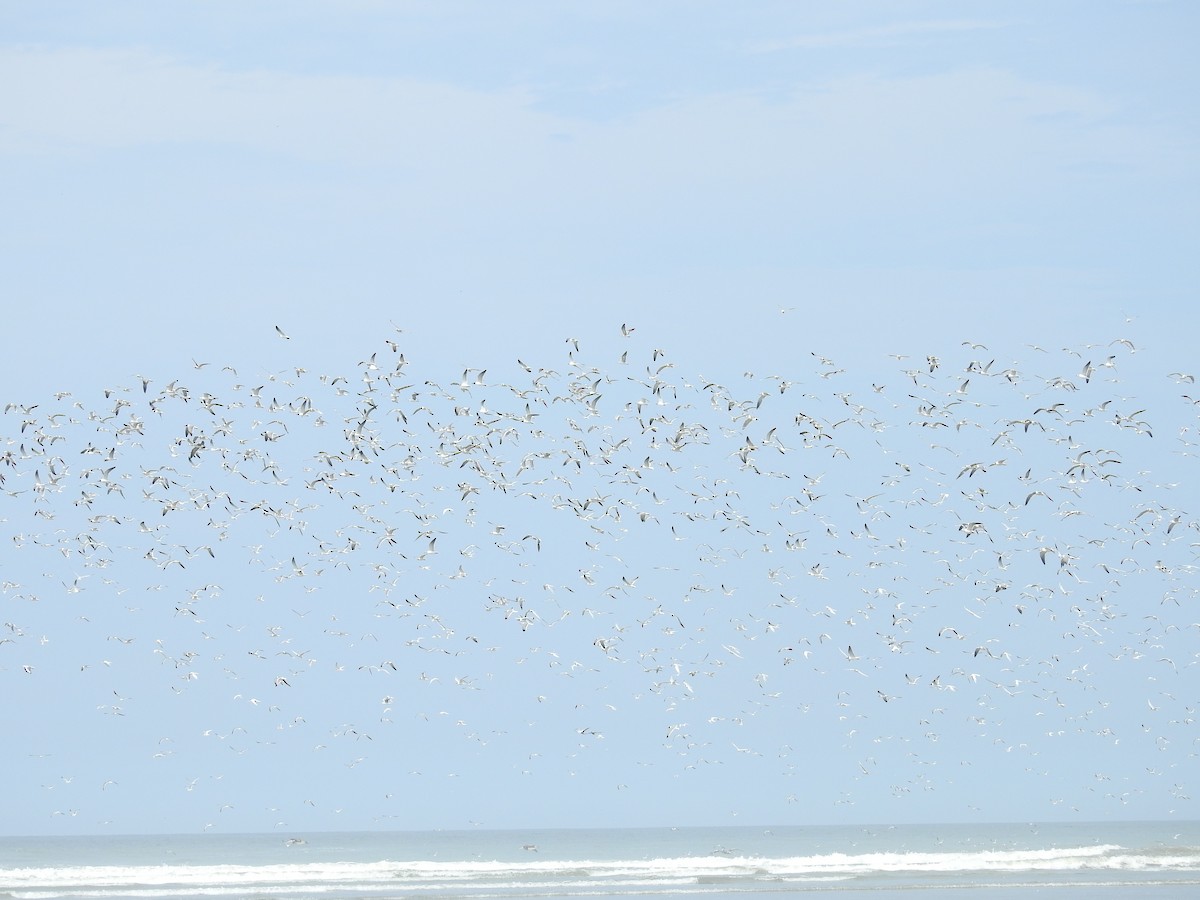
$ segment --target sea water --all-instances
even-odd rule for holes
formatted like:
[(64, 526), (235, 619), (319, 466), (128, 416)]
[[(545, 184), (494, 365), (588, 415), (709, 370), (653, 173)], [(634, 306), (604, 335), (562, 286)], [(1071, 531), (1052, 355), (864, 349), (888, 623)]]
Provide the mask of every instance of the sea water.
[(989, 898), (1022, 896), (1200, 898), (1200, 823), (1149, 823), (595, 829), (214, 835), (0, 838), (0, 897), (45, 900), (64, 898), (184, 898), (189, 897), (286, 898), (542, 898), (637, 896), (728, 898), (759, 894), (775, 897), (880, 897), (886, 895)]

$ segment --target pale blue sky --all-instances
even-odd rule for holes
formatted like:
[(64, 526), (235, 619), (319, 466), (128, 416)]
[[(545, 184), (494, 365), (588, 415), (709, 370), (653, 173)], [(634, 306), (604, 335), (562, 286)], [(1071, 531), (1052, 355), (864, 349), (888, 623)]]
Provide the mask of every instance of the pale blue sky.
[[(50, 701), (71, 714), (4, 747), (0, 760), (25, 783), (20, 803), (0, 812), (1, 832), (649, 824), (1197, 816), (1188, 792), (1196, 658), (1174, 657), (1172, 673), (1126, 668), (1134, 653), (1157, 662), (1195, 640), (1181, 597), (1194, 600), (1195, 416), (1186, 375), (1194, 357), (1197, 211), (1196, 8), (1188, 3), (507, 3), (377, 2), (24, 4), (0, 2), (0, 176), (6, 324), (0, 335), (4, 441), (19, 456), (0, 508), (8, 644), (0, 644), (0, 678), (29, 722)], [(357, 391), (404, 352), (403, 393), (432, 416), (409, 439), (431, 461), (460, 417), (535, 401), (512, 392), (544, 367), (556, 397), (502, 454), (597, 452), (646, 439), (629, 410), (669, 406), (670, 436), (693, 415), (722, 439), (684, 453), (686, 477), (661, 465), (615, 485), (604, 472), (555, 488), (570, 462), (538, 456), (516, 479), (548, 467), (534, 497), (460, 494), (459, 464), (431, 463), (422, 483), (444, 525), (436, 569), (421, 569), (399, 493), (361, 476), (358, 500), (328, 497), (312, 460), (356, 420)], [(1013, 596), (1046, 573), (1036, 549), (1056, 544), (1102, 570), (1055, 614), (980, 632), (958, 664), (908, 657), (949, 622), (910, 624), (892, 607), (925, 608), (945, 565), (965, 590), (1011, 577)], [(456, 632), (497, 648), (422, 666), (400, 660), (408, 619), (388, 622), (392, 650), (373, 649), (386, 527), (401, 528), (415, 593), (452, 597)], [(179, 568), (152, 554), (210, 544), (220, 516), (165, 519), (148, 471), (175, 466), (189, 491), (304, 507), (321, 493), (311, 532), (238, 525), (219, 553)], [(1036, 487), (1054, 495), (1054, 514), (1001, 536), (1025, 568), (965, 570), (939, 534), (990, 501), (1037, 517)], [(263, 486), (262, 472), (193, 469), (188, 435), (219, 420), (194, 402), (205, 392), (222, 404), (230, 443), (291, 425), (272, 457), (289, 484)], [(778, 454), (787, 479), (747, 474), (738, 440), (774, 426), (794, 450), (805, 413), (835, 424), (863, 405), (879, 428), (840, 427), (847, 456)], [(84, 450), (111, 435), (112, 393), (142, 405), (174, 381), (193, 399), (125, 409), (153, 431), (123, 457), (123, 501)], [(708, 624), (566, 680), (537, 668), (612, 657), (604, 642), (640, 626), (651, 597), (668, 613)], [(1003, 455), (997, 432), (1058, 401), (1074, 413), (1036, 447), (1013, 448), (987, 502), (961, 467)], [(826, 537), (793, 556), (780, 508), (827, 472), (839, 504), (797, 529)], [(895, 542), (844, 567), (838, 549), (864, 522), (852, 499), (883, 491)], [(1063, 483), (1093, 430), (1125, 489), (1062, 500)], [(99, 528), (76, 499), (91, 491), (129, 528), (163, 519), (168, 531), (107, 536), (108, 562), (63, 541)], [(364, 543), (356, 563), (309, 591), (275, 579), (320, 552), (351, 534)], [(488, 597), (529, 592), (526, 580), (567, 614), (557, 631), (518, 630)], [(754, 527), (687, 519), (692, 481), (737, 492)], [(842, 655), (781, 669), (784, 649), (827, 633), (875, 665), (867, 727), (860, 661)], [(622, 496), (641, 533), (571, 516), (570, 492)], [(207, 583), (256, 606), (211, 608), (198, 636), (177, 609)], [(276, 705), (276, 655), (305, 644), (304, 697)], [(643, 660), (655, 650), (666, 676), (719, 663), (709, 694), (692, 684), (672, 701)], [(969, 670), (993, 637), (1009, 648), (984, 703)], [(882, 585), (864, 558), (887, 559), (889, 591), (865, 627), (859, 605)], [(1125, 534), (1142, 503), (1164, 520), (1145, 545)], [(793, 577), (843, 595), (805, 594), (757, 556), (769, 545)], [(302, 395), (321, 407), (327, 431), (284, 413)], [(944, 403), (954, 433), (932, 435), (913, 423)], [(65, 466), (80, 483), (44, 495), (28, 487)], [(62, 428), (46, 459), (26, 453), (34, 430)], [(765, 610), (768, 595), (801, 597), (784, 624)], [(898, 461), (922, 475), (920, 492), (888, 482)], [(257, 650), (273, 659), (264, 689), (245, 669)], [(712, 381), (754, 410), (753, 424), (713, 395)], [(589, 390), (613, 404), (585, 429)], [(884, 705), (877, 696), (919, 684), (925, 695)], [(959, 678), (958, 689), (929, 700), (932, 678)], [(391, 721), (379, 722), (381, 697), (404, 697)], [(1069, 762), (1083, 753), (1096, 765), (1080, 777)], [(977, 713), (1002, 692), (1007, 714)], [(102, 592), (105, 611), (70, 606)]]

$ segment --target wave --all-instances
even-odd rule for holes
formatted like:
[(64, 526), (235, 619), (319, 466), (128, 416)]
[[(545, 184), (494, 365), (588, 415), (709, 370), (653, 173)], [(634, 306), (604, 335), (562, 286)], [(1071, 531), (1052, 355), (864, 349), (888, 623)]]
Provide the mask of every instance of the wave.
[(111, 896), (141, 897), (247, 895), (297, 895), (343, 891), (431, 890), (445, 888), (512, 893), (552, 889), (569, 893), (589, 889), (639, 886), (663, 891), (675, 886), (728, 884), (732, 882), (820, 882), (893, 875), (965, 875), (1091, 872), (1200, 873), (1200, 847), (1130, 848), (1106, 844), (1062, 848), (957, 852), (884, 852), (857, 854), (836, 853), (774, 858), (727, 855), (611, 860), (437, 861), (309, 862), (256, 865), (192, 865), (35, 867), (0, 869), (0, 893), (28, 900), (49, 900), (56, 897)]

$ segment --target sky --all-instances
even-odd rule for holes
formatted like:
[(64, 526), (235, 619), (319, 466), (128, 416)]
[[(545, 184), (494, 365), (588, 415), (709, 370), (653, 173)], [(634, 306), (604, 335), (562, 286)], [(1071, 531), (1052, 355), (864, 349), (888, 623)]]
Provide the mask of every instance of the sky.
[(313, 2), (0, 4), (0, 181), (6, 305), (1, 341), (0, 684), (19, 732), (0, 747), (15, 799), (0, 810), (0, 834), (1153, 819), (1196, 819), (1197, 410), (1194, 362), (1197, 209), (1196, 7), (1185, 3), (605, 3)]

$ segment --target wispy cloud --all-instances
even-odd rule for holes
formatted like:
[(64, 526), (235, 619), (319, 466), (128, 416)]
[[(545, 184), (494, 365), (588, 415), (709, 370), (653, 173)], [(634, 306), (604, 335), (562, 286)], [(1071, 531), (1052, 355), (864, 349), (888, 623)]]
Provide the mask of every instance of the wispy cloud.
[(123, 159), (157, 147), (227, 148), (286, 162), (327, 164), (340, 183), (375, 182), (380, 175), (412, 203), (421, 198), (437, 211), (452, 196), (506, 220), (514, 214), (577, 217), (675, 214), (716, 195), (750, 216), (775, 208), (783, 216), (801, 199), (827, 208), (827, 215), (856, 214), (834, 197), (867, 196), (876, 209), (943, 203), (949, 196), (1008, 197), (1059, 184), (1064, 170), (1116, 166), (1156, 174), (1179, 166), (1179, 155), (1163, 133), (1114, 122), (1114, 105), (1094, 92), (1033, 81), (1000, 70), (976, 69), (897, 79), (863, 75), (806, 83), (771, 99), (752, 91), (698, 94), (601, 123), (540, 110), (532, 90), (475, 91), (405, 78), (296, 74), (265, 70), (237, 70), (132, 51), (29, 49), (0, 51), (0, 82), (17, 87), (0, 115), (0, 155), (20, 158), (118, 151)]
[(0, 113), (0, 151), (32, 152), (116, 148), (196, 142), (247, 147), (313, 160), (341, 159), (367, 163), (439, 158), (477, 146), (481, 134), (510, 148), (518, 136), (543, 135), (553, 125), (529, 108), (529, 98), (518, 90), (472, 91), (430, 81), (343, 75), (304, 75), (268, 70), (236, 70), (133, 50), (98, 50), (71, 48), (15, 48), (0, 50), (0, 81), (13, 88), (12, 99)]
[(1004, 27), (1006, 23), (992, 20), (975, 20), (964, 19), (903, 22), (882, 26), (860, 29), (799, 35), (788, 38), (755, 42), (749, 46), (750, 52), (763, 53), (776, 52), (792, 49), (808, 49), (894, 46), (917, 38), (938, 35), (996, 29)]

